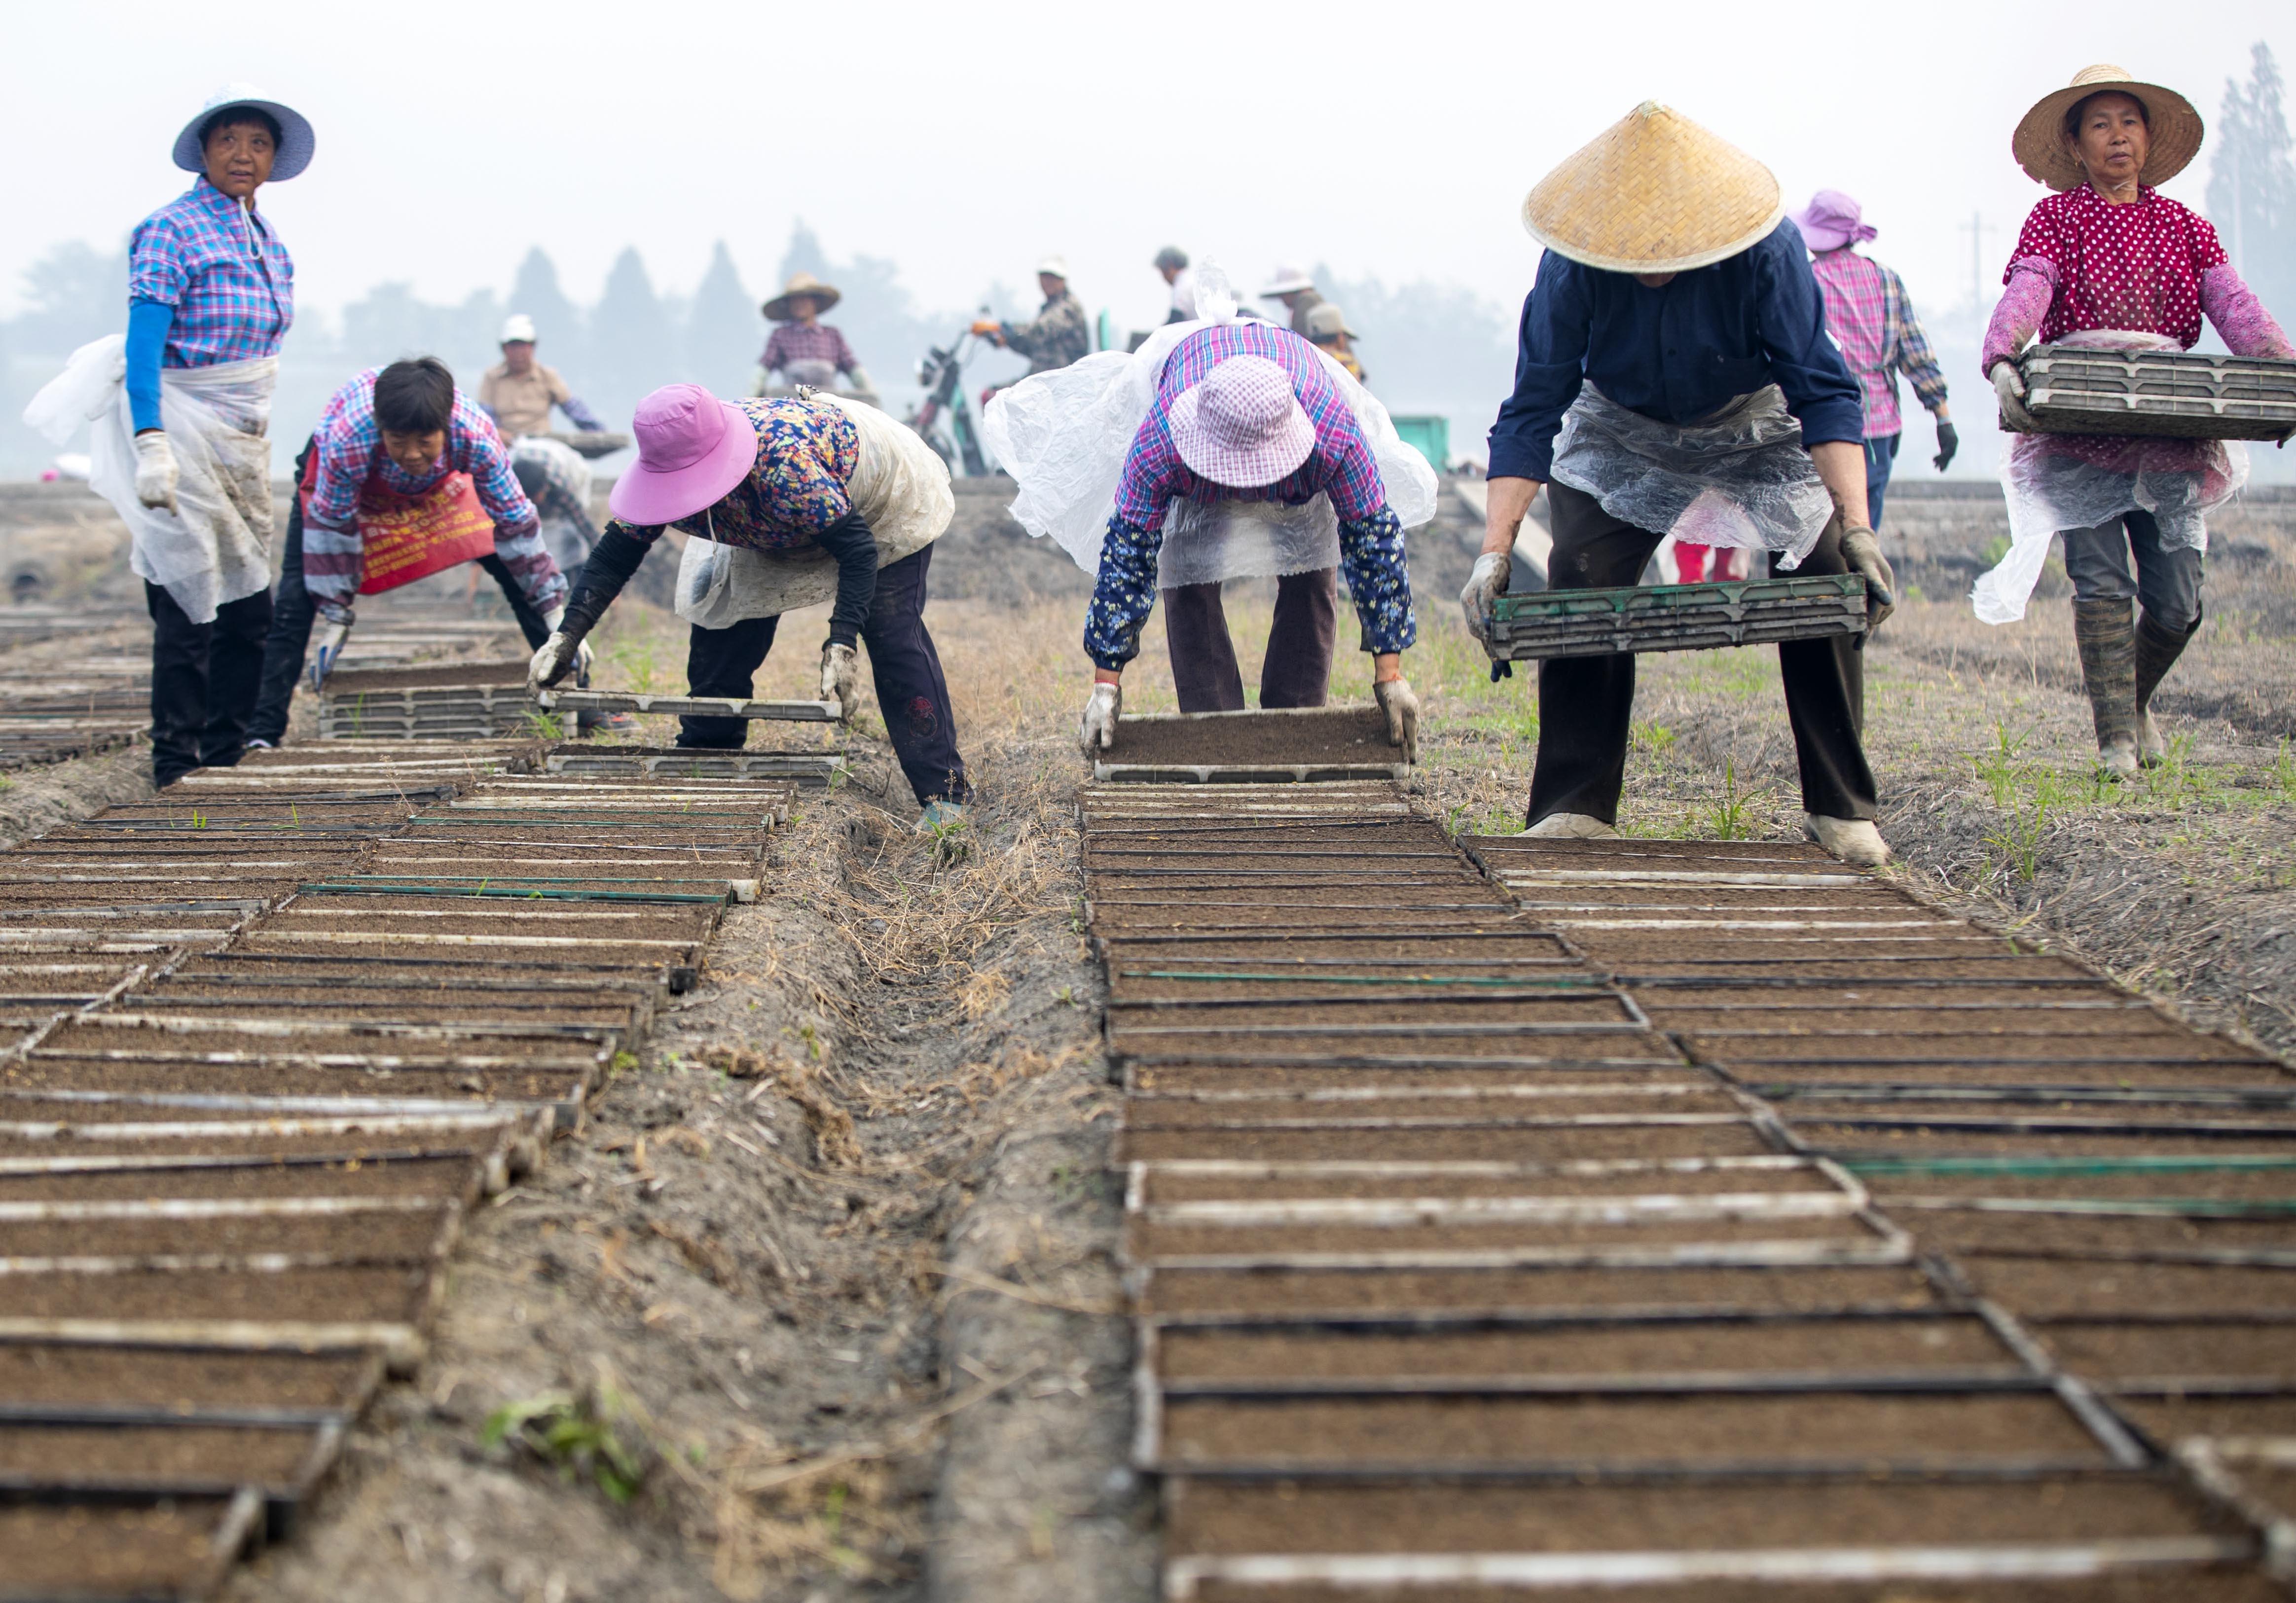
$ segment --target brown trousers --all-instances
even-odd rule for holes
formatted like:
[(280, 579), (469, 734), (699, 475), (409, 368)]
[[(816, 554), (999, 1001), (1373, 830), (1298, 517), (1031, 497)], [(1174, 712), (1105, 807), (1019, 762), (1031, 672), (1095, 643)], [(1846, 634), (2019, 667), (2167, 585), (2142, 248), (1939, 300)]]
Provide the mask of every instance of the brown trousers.
[[(1274, 620), (1261, 675), (1259, 704), (1264, 708), (1321, 707), (1326, 703), (1336, 638), (1337, 571), (1329, 568), (1280, 577)], [(1182, 712), (1242, 711), (1245, 707), (1240, 670), (1225, 615), (1219, 582), (1180, 587), (1162, 592), (1168, 644)]]

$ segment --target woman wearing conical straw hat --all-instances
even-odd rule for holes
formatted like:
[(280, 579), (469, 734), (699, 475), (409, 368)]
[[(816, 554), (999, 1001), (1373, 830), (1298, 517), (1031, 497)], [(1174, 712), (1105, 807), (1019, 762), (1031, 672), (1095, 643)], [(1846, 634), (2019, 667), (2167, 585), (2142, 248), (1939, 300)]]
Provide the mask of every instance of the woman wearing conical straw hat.
[[(1998, 393), (2005, 427), (2035, 429), (2015, 357), (2029, 341), (2113, 349), (2189, 349), (2200, 336), (2204, 313), (2235, 355), (2290, 358), (2296, 349), (2230, 264), (2211, 225), (2152, 187), (2187, 166), (2202, 141), (2202, 119), (2185, 97), (2107, 64), (2087, 68), (2030, 109), (2013, 136), (2013, 152), (2029, 176), (2055, 190), (2029, 214), (2003, 279), (2006, 287), (1986, 334), (1980, 360)], [(2235, 493), (2248, 476), (2245, 448), (2236, 441), (2018, 432), (2003, 469), (2013, 539), (2009, 555), (1978, 582), (1972, 599), (1979, 618), (1995, 624), (2020, 619), (2054, 538), (2061, 533), (2072, 588), (2076, 638), (2104, 773), (2123, 779), (2166, 754), (2149, 708), (2152, 695), (2200, 625), (2207, 514)]]
[[(1861, 390), (1824, 328), (1822, 300), (1800, 236), (1783, 215), (1777, 182), (1762, 164), (1671, 109), (1646, 102), (1544, 178), (1523, 204), (1525, 227), (1546, 246), (1521, 322), (1517, 384), (1490, 433), (1487, 538), (1462, 599), (1471, 629), (1486, 638), (1494, 599), (1505, 591), (1515, 532), (1542, 485), (1547, 489), (1554, 537), (1548, 583), (1556, 589), (1631, 586), (1664, 536), (1769, 553), (1774, 571), (1864, 575), (1872, 624), (1891, 610), (1895, 582), (1867, 520)], [(1539, 668), (1540, 736), (1526, 821), (1533, 836), (1595, 838), (1614, 835), (1636, 679), (1632, 654), (1546, 660)], [(1846, 638), (1785, 642), (1778, 647), (1808, 834), (1846, 862), (1878, 865), (1889, 852), (1874, 824), (1877, 789), (1862, 748), (1862, 656)]]

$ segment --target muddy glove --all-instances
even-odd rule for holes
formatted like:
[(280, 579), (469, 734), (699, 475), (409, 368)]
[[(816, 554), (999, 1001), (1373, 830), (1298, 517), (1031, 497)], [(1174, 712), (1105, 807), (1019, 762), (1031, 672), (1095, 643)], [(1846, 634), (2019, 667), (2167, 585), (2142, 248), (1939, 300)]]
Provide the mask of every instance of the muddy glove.
[(1841, 551), (1851, 571), (1866, 578), (1869, 630), (1878, 627), (1894, 610), (1895, 576), (1880, 549), (1878, 540), (1871, 528), (1856, 528), (1844, 532)]
[(1385, 718), (1388, 744), (1402, 749), (1405, 763), (1416, 764), (1416, 738), (1421, 706), (1406, 678), (1401, 677), (1374, 683), (1374, 697)]
[(135, 488), (138, 501), (146, 507), (176, 512), (177, 464), (166, 432), (154, 430), (135, 436), (136, 460)]
[(570, 632), (566, 626), (565, 609), (562, 606), (545, 615), (545, 623), (553, 632), (531, 659), (527, 684), (529, 695), (554, 686), (573, 670), (586, 677), (594, 656), (586, 642), (587, 622), (579, 621)]
[(837, 702), (840, 710), (838, 722), (850, 724), (857, 713), (857, 653), (854, 646), (830, 640), (824, 645), (822, 653), (819, 700)]
[(343, 651), (345, 643), (355, 621), (353, 612), (347, 607), (325, 612), (315, 635), (308, 662), (308, 677), (314, 693), (321, 691)]
[(1940, 422), (1936, 425), (1938, 451), (1933, 460), (1934, 468), (1940, 473), (1946, 472), (1957, 453), (1958, 446), (1957, 432), (1951, 423)]
[(1083, 712), (1078, 728), (1079, 744), (1087, 759), (1096, 758), (1100, 752), (1111, 747), (1115, 742), (1121, 703), (1120, 684), (1095, 683)]
[(1996, 390), (2002, 418), (2005, 425), (2021, 432), (2038, 432), (2038, 425), (2024, 404), (2027, 392), (2025, 382), (2013, 360), (2004, 359), (1996, 363), (1989, 374)]
[(1511, 558), (1509, 553), (1484, 553), (1477, 556), (1468, 582), (1459, 597), (1470, 633), (1488, 645), (1489, 628), (1496, 599), (1505, 592), (1511, 579)]

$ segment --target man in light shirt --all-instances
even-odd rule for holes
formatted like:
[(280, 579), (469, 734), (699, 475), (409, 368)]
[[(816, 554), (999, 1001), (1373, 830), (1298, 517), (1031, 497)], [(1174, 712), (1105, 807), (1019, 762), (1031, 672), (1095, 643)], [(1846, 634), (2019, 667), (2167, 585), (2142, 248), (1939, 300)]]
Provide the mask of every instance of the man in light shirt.
[(557, 371), (536, 361), (536, 327), (530, 316), (517, 313), (507, 319), (500, 340), (503, 361), (488, 369), (482, 377), (478, 400), (509, 440), (549, 432), (552, 407), (561, 409), (578, 430), (603, 433), (606, 427), (574, 393)]

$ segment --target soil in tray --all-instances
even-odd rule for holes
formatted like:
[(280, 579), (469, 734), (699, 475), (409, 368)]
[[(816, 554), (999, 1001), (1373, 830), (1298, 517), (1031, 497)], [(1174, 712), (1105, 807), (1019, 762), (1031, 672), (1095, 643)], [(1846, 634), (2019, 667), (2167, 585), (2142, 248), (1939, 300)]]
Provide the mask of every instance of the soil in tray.
[[(1969, 1481), (1874, 1477), (1776, 1483), (1555, 1484), (1373, 1484), (1210, 1483), (1183, 1477), (1167, 1485), (1166, 1550), (1172, 1555), (1228, 1552), (1323, 1553), (1694, 1551), (1782, 1548), (2075, 1542), (2236, 1533), (2236, 1525), (2171, 1480), (2149, 1476), (2084, 1476), (2034, 1481)], [(1931, 1596), (1891, 1585), (1852, 1594), (1865, 1603)], [(1768, 1603), (1823, 1596), (1828, 1589), (1798, 1585), (1759, 1594)], [(1958, 1599), (1968, 1594), (1957, 1583), (1936, 1596)]]
[[(1382, 922), (1392, 924), (1390, 905), (1368, 892), (1342, 906), (1324, 902), (1307, 908), (1295, 901), (1281, 906), (1255, 905), (1241, 898), (1164, 900), (1160, 905), (1091, 905), (1092, 933), (1106, 941), (1140, 935), (1207, 934), (1233, 938), (1259, 938), (1298, 931), (1303, 925), (1364, 921), (1365, 913), (1382, 915)], [(1473, 908), (1421, 908), (1412, 910), (1408, 921), (1414, 939), (1457, 940), (1506, 930), (1507, 912)]]
[[(2200, 1120), (2206, 1113), (2194, 1110), (2167, 1110), (2170, 1116), (2141, 1122), (2104, 1123), (2111, 1113), (2064, 1116), (2099, 1120), (2097, 1126), (2072, 1131), (2043, 1133), (1946, 1128), (1942, 1121), (1950, 1116), (1940, 1112), (1938, 1125), (1863, 1126), (1802, 1121), (1788, 1115), (1793, 1130), (1813, 1147), (1831, 1155), (1852, 1155), (1861, 1160), (1939, 1156), (1943, 1155), (2126, 1157), (2136, 1155), (2296, 1156), (2296, 1128), (2276, 1135), (2243, 1130), (2235, 1134), (2180, 1133), (2148, 1127)], [(2059, 1117), (2038, 1111), (2000, 1110), (1959, 1114), (1963, 1122), (2024, 1116)]]
[(0, 1222), (0, 1257), (119, 1256), (276, 1254), (333, 1259), (347, 1262), (415, 1264), (429, 1261), (442, 1241), (447, 1208), (431, 1213), (211, 1220), (108, 1220), (26, 1224)]
[[(2285, 1201), (2296, 1198), (2296, 1169), (2278, 1167), (2257, 1170), (2198, 1170), (2166, 1169), (2116, 1173), (2068, 1171), (2039, 1174), (1989, 1173), (1861, 1173), (1884, 1209), (1901, 1197), (2088, 1198), (2097, 1200), (2163, 1198)], [(1920, 1217), (1909, 1209), (1907, 1218)]]
[[(1197, 1032), (1168, 1025), (1158, 1028), (1111, 1032), (1111, 1049), (1121, 1057), (1214, 1059), (1275, 1059), (1309, 1063), (1321, 1060), (1341, 1068), (1366, 1059), (1402, 1064), (1430, 1059), (1515, 1059), (1535, 1061), (1594, 1056), (1628, 1056), (1643, 1047), (1660, 1048), (1663, 1041), (1631, 1030), (1585, 1030), (1513, 1033), (1446, 1032), (1437, 1027), (1422, 1032), (1374, 1035), (1348, 1029), (1272, 1031), (1265, 1033)], [(1670, 1055), (1658, 1061), (1680, 1063)]]
[(2098, 1037), (2128, 1041), (2154, 1053), (2192, 1038), (2193, 1032), (2141, 1007), (2046, 1010), (2029, 1006), (1976, 1008), (1874, 1008), (1842, 1004), (1792, 1008), (1683, 1007), (1670, 999), (1643, 1003), (1659, 1028), (1691, 1032), (1719, 1050), (1762, 1049), (1767, 1042), (1783, 1038), (1840, 1041), (1884, 1040), (1920, 1043), (1965, 1037), (2058, 1040), (2079, 1043), (2073, 1049), (2087, 1052)]
[(1508, 965), (1521, 961), (1524, 974), (1587, 973), (1554, 936), (1521, 929), (1465, 936), (1412, 937), (1370, 933), (1336, 938), (1278, 932), (1242, 938), (1180, 938), (1127, 934), (1106, 941), (1111, 966), (1197, 970), (1267, 966), (1273, 973), (1295, 967), (1322, 974), (1418, 973), (1506, 975), (1519, 971)]
[(1162, 1460), (1173, 1469), (1217, 1465), (1290, 1465), (1352, 1468), (1373, 1464), (1521, 1463), (1697, 1466), (1748, 1461), (1821, 1464), (2004, 1459), (2106, 1463), (2103, 1451), (2054, 1396), (1862, 1394), (1734, 1396), (1710, 1393), (1694, 1397), (1377, 1398), (1280, 1402), (1168, 1399), (1163, 1410)]
[[(578, 1094), (589, 1080), (586, 1069), (444, 1068), (370, 1069), (168, 1062), (126, 1064), (38, 1057), (0, 1068), (0, 1085), (12, 1089), (94, 1090), (125, 1093), (242, 1097), (333, 1097), (426, 1099), (479, 1105), (495, 1102), (556, 1103)], [(253, 1117), (244, 1109), (196, 1109), (180, 1110), (197, 1116)], [(308, 1110), (285, 1110), (289, 1116)]]
[(2030, 1063), (1908, 1065), (1839, 1060), (1821, 1065), (1765, 1065), (1748, 1072), (1749, 1083), (1766, 1095), (1780, 1094), (1768, 1088), (1800, 1090), (1849, 1083), (1875, 1086), (1903, 1085), (1911, 1089), (1976, 1086), (2045, 1086), (2201, 1090), (2219, 1087), (2257, 1087), (2296, 1091), (2296, 1081), (2284, 1068), (2267, 1061), (2211, 1062), (2200, 1065), (2179, 1064), (2055, 1064), (2048, 1066), (2046, 1078), (2038, 1078)]
[(1318, 1225), (1224, 1228), (1188, 1224), (1154, 1225), (1136, 1223), (1128, 1231), (1127, 1254), (1138, 1262), (1198, 1257), (1335, 1254), (1363, 1254), (1478, 1252), (1658, 1253), (1690, 1246), (1788, 1243), (1805, 1247), (1829, 1243), (1849, 1250), (1878, 1244), (1878, 1237), (1852, 1219), (1840, 1217), (1560, 1223), (1508, 1221), (1470, 1224), (1426, 1224), (1387, 1228)]
[(470, 992), (440, 987), (401, 990), (338, 986), (324, 991), (206, 986), (171, 981), (154, 990), (130, 992), (119, 999), (122, 1007), (159, 1012), (179, 1010), (253, 1018), (305, 1018), (316, 1005), (337, 1015), (411, 1024), (463, 1023), (587, 1024), (603, 1029), (626, 1027), (643, 1000), (638, 997), (597, 998), (550, 991)]
[(1607, 1172), (1538, 1171), (1481, 1173), (1439, 1170), (1417, 1172), (1374, 1173), (1273, 1171), (1212, 1173), (1151, 1170), (1141, 1178), (1142, 1200), (1148, 1205), (1201, 1200), (1254, 1201), (1316, 1198), (1462, 1197), (1535, 1196), (1560, 1197), (1608, 1197), (1665, 1194), (1702, 1196), (1721, 1194), (1774, 1196), (1839, 1195), (1839, 1188), (1815, 1168), (1733, 1166), (1676, 1170), (1645, 1167)]
[(1477, 1027), (1631, 1023), (1634, 1020), (1622, 999), (1597, 991), (1587, 995), (1459, 999), (1314, 997), (1267, 1001), (1227, 1000), (1215, 1006), (1116, 1003), (1107, 1010), (1111, 1037), (1209, 1029), (1247, 1031), (1267, 1025), (1337, 1034), (1378, 1027), (1386, 1038), (1417, 1040), (1441, 1035), (1446, 1025)]
[(1533, 1130), (1200, 1130), (1130, 1132), (1121, 1138), (1121, 1161), (1184, 1158), (1264, 1161), (1360, 1160), (1411, 1161), (1483, 1160), (1549, 1163), (1593, 1158), (1711, 1156), (1752, 1155), (1767, 1149), (1750, 1124), (1704, 1126), (1602, 1126)]
[(225, 1562), (212, 1549), (228, 1505), (221, 1499), (176, 1499), (150, 1507), (83, 1504), (0, 1506), (0, 1577), (19, 1596), (86, 1599), (191, 1596)]
[(1914, 907), (1898, 898), (1851, 891), (1710, 887), (1680, 890), (1637, 886), (1617, 887), (1568, 885), (1507, 886), (1525, 911), (1536, 918), (1699, 917), (1874, 921), (1934, 917), (1928, 910)]
[(12, 1425), (0, 1432), (0, 1477), (26, 1477), (54, 1486), (180, 1485), (206, 1489), (250, 1484), (276, 1488), (291, 1484), (310, 1459), (316, 1440), (313, 1431), (195, 1426), (145, 1427), (78, 1427)]
[[(1784, 1590), (1771, 1582), (1732, 1583), (1702, 1580), (1685, 1584), (1612, 1585), (1541, 1587), (1533, 1594), (1540, 1603), (1779, 1603), (1782, 1596), (1795, 1603), (2161, 1603), (2164, 1596), (2180, 1603), (2284, 1603), (2287, 1593), (2260, 1574), (2181, 1565), (2163, 1569), (2147, 1566), (2115, 1575), (2073, 1581), (2021, 1580), (2000, 1582), (1909, 1580), (1833, 1584), (1798, 1582)], [(1258, 1583), (1208, 1580), (1193, 1591), (1196, 1603), (1260, 1603), (1275, 1595), (1290, 1603), (1416, 1603), (1423, 1590), (1367, 1591), (1356, 1586), (1332, 1587), (1311, 1583), (1286, 1587), (1277, 1595)], [(1442, 1603), (1520, 1603), (1526, 1594), (1515, 1586), (1443, 1586)]]
[[(348, 703), (361, 693), (468, 686), (519, 686), (526, 682), (529, 665), (524, 659), (488, 662), (461, 662), (425, 666), (338, 670), (329, 677), (326, 692), (329, 700)], [(307, 754), (324, 752), (324, 745), (311, 747)]]
[(1884, 1101), (1838, 1097), (1783, 1098), (1778, 1109), (1794, 1121), (1829, 1122), (1873, 1117), (1907, 1122), (1932, 1119), (1967, 1121), (1991, 1118), (2067, 1118), (2102, 1122), (2146, 1125), (2178, 1122), (2205, 1122), (2211, 1125), (2256, 1126), (2261, 1129), (2286, 1128), (2296, 1122), (2296, 1105), (2283, 1103), (2257, 1108), (2182, 1100), (2165, 1094), (2159, 1102), (2096, 1101), (2038, 1097), (2004, 1103), (1974, 1102), (1951, 1094), (1952, 1088), (1941, 1088), (1939, 1095), (1925, 1099), (1905, 1095)]
[(1557, 1063), (1532, 1068), (1495, 1067), (1327, 1067), (1304, 1065), (1186, 1065), (1135, 1064), (1131, 1089), (1140, 1092), (1267, 1092), (1369, 1089), (1414, 1089), (1536, 1088), (1544, 1081), (1632, 1086), (1652, 1083), (1672, 1085), (1705, 1083), (1702, 1071), (1687, 1070), (1675, 1059), (1652, 1057), (1639, 1065)]
[(318, 1029), (238, 1031), (221, 1028), (179, 1029), (153, 1025), (67, 1024), (41, 1046), (44, 1053), (100, 1053), (115, 1050), (188, 1056), (216, 1052), (305, 1055), (318, 1053), (433, 1059), (472, 1055), (519, 1059), (579, 1058), (597, 1052), (595, 1040), (537, 1024), (531, 1033), (472, 1030), (455, 1035), (420, 1035), (381, 1028), (360, 1029), (355, 1015), (338, 1022), (323, 1012)]
[(372, 1383), (376, 1365), (365, 1355), (209, 1352), (183, 1349), (0, 1343), (0, 1401), (13, 1404), (147, 1406), (183, 1412), (202, 1408), (287, 1408), (348, 1410), (355, 1405)]
[(1536, 841), (1519, 836), (1457, 836), (1458, 846), (1496, 865), (1567, 868), (1645, 868), (1730, 872), (1856, 874), (1817, 845), (1789, 843), (1726, 843), (1650, 839)]
[(1897, 1062), (1927, 1078), (1932, 1069), (1948, 1069), (1959, 1058), (2012, 1059), (2034, 1065), (2033, 1078), (2048, 1079), (2046, 1065), (2055, 1060), (2112, 1061), (2125, 1059), (2177, 1060), (2203, 1065), (2215, 1061), (2256, 1061), (2256, 1055), (2230, 1042), (2187, 1032), (2164, 1030), (2075, 1035), (2042, 1029), (2025, 1034), (1935, 1034), (1874, 1031), (1860, 1034), (1728, 1036), (1689, 1034), (1693, 1045), (1713, 1062), (1761, 1065), (1831, 1059), (1862, 1059), (1875, 1063)]
[(1382, 1311), (1508, 1310), (1548, 1314), (1579, 1309), (1620, 1313), (1659, 1308), (1699, 1307), (1805, 1311), (1858, 1306), (1921, 1309), (1935, 1306), (1935, 1294), (1920, 1273), (1909, 1266), (1789, 1267), (1505, 1270), (1464, 1271), (1158, 1270), (1141, 1298), (1143, 1312), (1167, 1314), (1220, 1313), (1275, 1318), (1346, 1318)]
[(162, 1198), (245, 1198), (304, 1196), (422, 1197), (462, 1198), (478, 1183), (482, 1170), (476, 1159), (457, 1156), (431, 1159), (170, 1171), (139, 1171), (0, 1176), (0, 1199), (9, 1202)]
[(2273, 1380), (2296, 1387), (2296, 1323), (2215, 1322), (2194, 1320), (2173, 1323), (2056, 1322), (2035, 1325), (2034, 1333), (2063, 1366), (2093, 1381), (2125, 1381), (2143, 1377), (2234, 1377)]
[(669, 908), (615, 904), (513, 900), (506, 899), (440, 900), (430, 901), (421, 909), (350, 908), (299, 901), (270, 915), (259, 933), (275, 936), (324, 931), (357, 935), (369, 933), (574, 936), (616, 942), (670, 941), (690, 942), (705, 939), (715, 922), (716, 908)]
[(1596, 1090), (1556, 1096), (1395, 1097), (1310, 1100), (1303, 1097), (1273, 1096), (1248, 1100), (1134, 1097), (1127, 1103), (1123, 1125), (1129, 1130), (1177, 1129), (1308, 1122), (1332, 1123), (1378, 1121), (1505, 1124), (1524, 1121), (1605, 1114), (1737, 1114), (1738, 1105), (1718, 1089), (1702, 1088), (1660, 1097)]
[(2210, 1221), (2176, 1218), (1953, 1213), (1901, 1210), (1896, 1219), (1918, 1235), (1924, 1247), (1949, 1252), (2079, 1254), (2095, 1252), (2179, 1254), (2284, 1250), (2296, 1246), (2296, 1214), (2260, 1220)]
[(2116, 1411), (2163, 1444), (2198, 1435), (2261, 1436), (2296, 1436), (2296, 1394), (2259, 1397), (2208, 1398), (2204, 1397), (2161, 1398), (2116, 1396), (2111, 1400)]
[(432, 1271), (422, 1266), (299, 1270), (279, 1272), (192, 1272), (136, 1271), (104, 1275), (31, 1274), (10, 1277), (10, 1314), (14, 1317), (139, 1321), (190, 1319), (313, 1322), (411, 1322), (420, 1319)]
[(1669, 977), (1789, 974), (1798, 977), (1880, 982), (1897, 977), (1963, 977), (2005, 981), (2037, 977), (2095, 977), (2067, 962), (2018, 954), (2005, 940), (1971, 928), (1940, 938), (1903, 930), (1864, 932), (1862, 935), (1814, 932), (1595, 929), (1582, 924), (1573, 927), (1570, 937), (1595, 961), (1624, 974)]
[(545, 938), (569, 944), (539, 946), (495, 944), (504, 936), (456, 936), (442, 941), (436, 931), (415, 931), (374, 938), (348, 939), (332, 933), (297, 937), (258, 929), (234, 941), (233, 954), (254, 957), (319, 957), (331, 960), (381, 959), (439, 961), (468, 964), (474, 956), (485, 959), (476, 966), (496, 977), (507, 972), (603, 972), (615, 978), (638, 978), (669, 966), (689, 966), (696, 960), (701, 942), (655, 946), (639, 946), (587, 938), (562, 930), (549, 933)]
[(2296, 1269), (2266, 1269), (2243, 1266), (1987, 1256), (1969, 1253), (1956, 1260), (1981, 1295), (1992, 1297), (2022, 1318), (2044, 1319), (2072, 1316), (2144, 1315), (2170, 1311), (2184, 1314), (2296, 1311)]
[(1160, 1335), (1156, 1371), (1166, 1384), (1190, 1379), (1258, 1381), (1278, 1385), (1290, 1381), (1391, 1377), (1618, 1377), (1700, 1374), (1853, 1374), (1984, 1369), (2022, 1375), (2022, 1367), (1979, 1319), (1968, 1318), (1696, 1323), (1411, 1334), (1320, 1332), (1247, 1333), (1173, 1328)]

